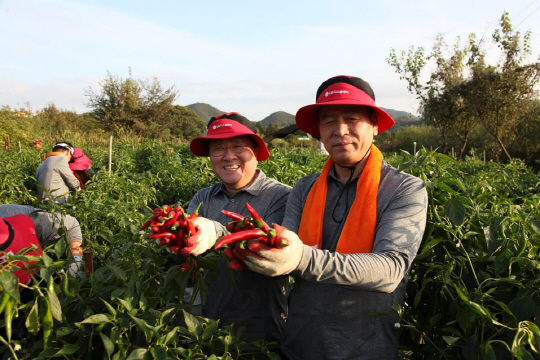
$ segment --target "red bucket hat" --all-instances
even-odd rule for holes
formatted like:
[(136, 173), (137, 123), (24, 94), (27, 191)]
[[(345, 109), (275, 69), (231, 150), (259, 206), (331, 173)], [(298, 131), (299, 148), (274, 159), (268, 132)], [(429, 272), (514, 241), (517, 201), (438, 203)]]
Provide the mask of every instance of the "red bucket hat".
[(72, 160), (69, 164), (71, 170), (85, 170), (90, 166), (92, 162), (89, 158), (85, 156), (81, 148), (74, 148), (73, 154), (72, 156)]
[(317, 112), (320, 107), (331, 105), (358, 105), (367, 106), (373, 109), (377, 114), (377, 118), (378, 132), (380, 133), (388, 129), (393, 126), (395, 122), (389, 114), (375, 104), (375, 96), (370, 84), (359, 78), (350, 76), (341, 75), (329, 79), (322, 83), (317, 91), (315, 104), (305, 106), (299, 109), (296, 115), (296, 123), (301, 130), (318, 138), (320, 137), (318, 122)]
[[(13, 254), (17, 254), (20, 250), (31, 247), (33, 244), (38, 248), (37, 252), (33, 250), (26, 253), (28, 255), (35, 255), (42, 256), (42, 251), (36, 233), (35, 227), (33, 222), (27, 215), (16, 215), (10, 217), (0, 218), (0, 254), (6, 253)], [(20, 283), (29, 284), (33, 270), (27, 269), (27, 265), (35, 263), (34, 261), (20, 260), (22, 261), (15, 261), (14, 265), (20, 269), (12, 272), (18, 279)], [(5, 260), (0, 260), (0, 269), (2, 268), (2, 264)]]
[(193, 139), (190, 144), (190, 149), (192, 153), (198, 156), (209, 156), (209, 141), (213, 139), (226, 139), (246, 135), (252, 138), (257, 144), (258, 148), (257, 161), (263, 161), (269, 158), (270, 154), (264, 140), (257, 135), (247, 126), (240, 122), (248, 120), (237, 112), (231, 112), (212, 117), (208, 123), (206, 136), (198, 137)]

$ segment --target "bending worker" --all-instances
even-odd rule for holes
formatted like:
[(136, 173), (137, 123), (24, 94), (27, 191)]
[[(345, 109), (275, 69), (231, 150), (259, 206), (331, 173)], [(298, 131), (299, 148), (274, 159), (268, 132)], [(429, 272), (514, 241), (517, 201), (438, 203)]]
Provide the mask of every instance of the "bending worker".
[(68, 215), (63, 216), (57, 213), (48, 213), (27, 205), (5, 204), (7, 205), (0, 205), (0, 218), (6, 218), (18, 215), (23, 215), (30, 218), (35, 228), (35, 234), (42, 247), (48, 243), (57, 241), (60, 237), (59, 230), (62, 226), (68, 230), (66, 235), (69, 240), (69, 245), (73, 259), (70, 265), (69, 270), (70, 275), (75, 276), (80, 268), (82, 261), (82, 257), (83, 251), (81, 247), (83, 239), (80, 226), (78, 221), (75, 217)]

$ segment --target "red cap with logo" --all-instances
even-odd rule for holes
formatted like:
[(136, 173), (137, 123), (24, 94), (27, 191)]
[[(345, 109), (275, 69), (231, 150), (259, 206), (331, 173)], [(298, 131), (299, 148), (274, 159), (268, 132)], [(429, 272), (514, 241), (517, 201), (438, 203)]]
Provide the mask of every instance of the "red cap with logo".
[(219, 115), (211, 118), (208, 124), (207, 133), (205, 136), (194, 138), (190, 144), (190, 149), (192, 153), (198, 156), (209, 156), (209, 141), (215, 139), (226, 139), (241, 136), (250, 136), (257, 144), (258, 148), (257, 161), (263, 161), (269, 158), (270, 154), (266, 145), (263, 139), (256, 135), (254, 131), (238, 121), (248, 121), (243, 116), (236, 112), (232, 112)]
[(320, 134), (318, 126), (318, 116), (317, 112), (320, 107), (332, 105), (356, 105), (367, 106), (373, 109), (377, 114), (377, 118), (378, 132), (380, 133), (388, 129), (394, 125), (394, 121), (388, 113), (375, 104), (375, 96), (370, 84), (359, 78), (350, 76), (341, 75), (329, 79), (322, 83), (317, 91), (316, 100), (315, 104), (305, 106), (299, 109), (296, 115), (296, 122), (299, 128), (307, 133), (319, 138)]

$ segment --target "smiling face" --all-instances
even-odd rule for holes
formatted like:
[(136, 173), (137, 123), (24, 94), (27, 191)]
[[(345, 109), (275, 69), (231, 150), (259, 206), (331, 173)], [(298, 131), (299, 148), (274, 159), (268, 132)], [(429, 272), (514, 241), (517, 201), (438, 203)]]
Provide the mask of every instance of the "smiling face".
[(318, 122), (321, 140), (332, 159), (337, 163), (343, 166), (350, 166), (361, 160), (371, 146), (374, 136), (377, 135), (376, 114), (370, 111), (370, 108), (362, 106), (346, 105), (337, 105), (333, 106), (325, 106), (320, 108)]
[(211, 140), (209, 146), (209, 152), (212, 169), (216, 175), (222, 182), (230, 193), (235, 193), (253, 180), (255, 176), (258, 162), (256, 158), (257, 150), (249, 136), (240, 136), (232, 138)]

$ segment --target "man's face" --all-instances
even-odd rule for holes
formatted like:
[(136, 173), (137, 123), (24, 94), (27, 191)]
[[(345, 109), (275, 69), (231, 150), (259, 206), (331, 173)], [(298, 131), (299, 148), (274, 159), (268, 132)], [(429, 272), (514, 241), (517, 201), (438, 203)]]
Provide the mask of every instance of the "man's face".
[(254, 178), (256, 171), (258, 162), (256, 158), (256, 151), (249, 136), (240, 136), (228, 139), (210, 140), (209, 152), (212, 169), (216, 175), (223, 183), (227, 189), (234, 192), (244, 187)]
[(377, 135), (376, 114), (370, 116), (370, 112), (369, 108), (363, 106), (345, 105), (337, 105), (333, 106), (325, 106), (320, 109), (319, 114), (318, 124), (322, 142), (332, 159), (337, 163), (344, 166), (350, 166), (361, 160), (372, 144), (374, 136)]

